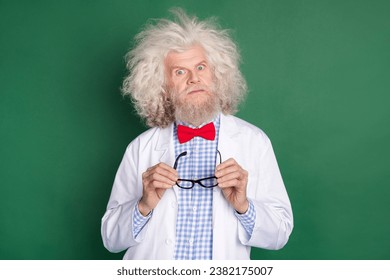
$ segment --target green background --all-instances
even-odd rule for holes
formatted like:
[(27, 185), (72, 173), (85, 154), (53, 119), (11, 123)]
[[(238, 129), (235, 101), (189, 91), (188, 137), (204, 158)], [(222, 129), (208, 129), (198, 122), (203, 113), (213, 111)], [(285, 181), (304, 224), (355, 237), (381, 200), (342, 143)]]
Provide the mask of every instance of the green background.
[(390, 32), (390, 1), (362, 0), (313, 1), (305, 0), (212, 1), (208, 0), (176, 1), (113, 0), (109, 1), (0, 1), (0, 259), (121, 259), (124, 253), (111, 254), (103, 247), (100, 234), (100, 222), (108, 200), (115, 173), (128, 143), (146, 129), (135, 113), (130, 101), (121, 97), (119, 88), (126, 72), (123, 57), (132, 44), (132, 39), (148, 19), (168, 16), (169, 7), (180, 6), (201, 18), (217, 16), (222, 27), (232, 29), (234, 38), (239, 44), (243, 60), (242, 68), (250, 90), (238, 116), (262, 128), (272, 140), (294, 211), (295, 227), (288, 244), (281, 251), (251, 250), (253, 259), (390, 259), (390, 174), (389, 170)]

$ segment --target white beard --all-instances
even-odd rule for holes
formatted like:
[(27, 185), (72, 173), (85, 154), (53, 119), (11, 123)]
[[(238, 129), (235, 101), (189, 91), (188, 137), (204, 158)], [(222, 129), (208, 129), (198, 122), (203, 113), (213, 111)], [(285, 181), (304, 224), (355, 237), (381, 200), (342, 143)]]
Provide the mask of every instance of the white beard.
[[(174, 90), (170, 90), (170, 94), (172, 101), (173, 105), (175, 114), (175, 119), (192, 125), (197, 127), (203, 123), (209, 122), (213, 120), (221, 110), (218, 96), (214, 93), (215, 91), (204, 86), (194, 86), (189, 88), (188, 88), (182, 92), (178, 93)], [(207, 91), (207, 93), (193, 93), (195, 95), (190, 97), (186, 95), (191, 91), (201, 89)]]

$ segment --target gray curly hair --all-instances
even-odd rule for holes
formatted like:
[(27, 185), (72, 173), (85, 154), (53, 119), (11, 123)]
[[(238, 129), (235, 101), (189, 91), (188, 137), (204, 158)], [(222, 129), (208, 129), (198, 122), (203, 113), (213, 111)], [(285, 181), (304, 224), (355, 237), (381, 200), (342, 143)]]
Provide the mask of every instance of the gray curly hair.
[(175, 120), (175, 115), (173, 106), (166, 93), (164, 66), (164, 61), (169, 51), (183, 51), (194, 45), (201, 45), (205, 51), (208, 62), (212, 67), (215, 80), (215, 92), (218, 96), (221, 110), (225, 114), (234, 114), (240, 102), (244, 99), (247, 89), (246, 82), (239, 69), (240, 56), (236, 45), (230, 37), (228, 31), (218, 28), (213, 18), (201, 22), (195, 17), (190, 17), (181, 9), (173, 9), (174, 20), (162, 19), (157, 20), (155, 25), (149, 23), (135, 38), (135, 48), (126, 54), (126, 63), (129, 74), (125, 77), (122, 88), (122, 95), (130, 97), (138, 114), (146, 120), (146, 124), (151, 127), (165, 127)]

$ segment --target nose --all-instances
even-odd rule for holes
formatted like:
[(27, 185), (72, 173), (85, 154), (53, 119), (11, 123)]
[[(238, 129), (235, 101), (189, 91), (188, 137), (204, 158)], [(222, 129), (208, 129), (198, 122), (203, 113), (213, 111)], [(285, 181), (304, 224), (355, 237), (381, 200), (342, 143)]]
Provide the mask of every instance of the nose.
[(189, 76), (188, 83), (191, 84), (196, 84), (200, 82), (200, 80), (198, 74), (194, 71), (190, 71)]

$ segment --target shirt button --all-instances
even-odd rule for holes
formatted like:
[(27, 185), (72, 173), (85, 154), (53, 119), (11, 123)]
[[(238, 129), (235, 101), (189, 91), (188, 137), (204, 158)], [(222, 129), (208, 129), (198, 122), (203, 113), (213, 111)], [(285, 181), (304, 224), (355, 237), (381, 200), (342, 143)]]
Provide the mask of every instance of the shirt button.
[(189, 241), (188, 241), (191, 246), (193, 243), (193, 239), (191, 239), (193, 238), (189, 239)]
[(197, 208), (195, 205), (193, 208), (194, 213), (195, 211), (196, 213)]

